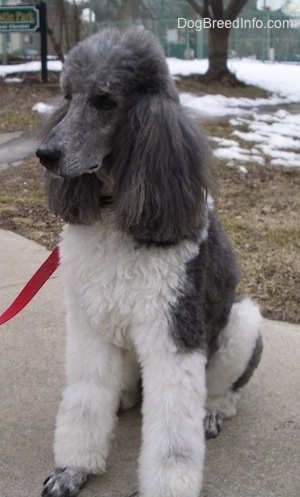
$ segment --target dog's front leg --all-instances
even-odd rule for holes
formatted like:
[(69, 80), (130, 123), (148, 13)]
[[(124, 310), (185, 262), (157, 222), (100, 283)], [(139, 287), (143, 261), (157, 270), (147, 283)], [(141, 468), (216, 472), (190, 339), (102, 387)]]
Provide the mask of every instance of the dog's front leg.
[(56, 497), (75, 496), (86, 479), (88, 473), (99, 473), (104, 472), (111, 434), (115, 423), (121, 387), (122, 354), (120, 350), (102, 338), (100, 333), (93, 329), (81, 314), (77, 311), (68, 316), (67, 354), (67, 386), (64, 391), (57, 419), (55, 438), (55, 457), (56, 471), (44, 482), (43, 496)]
[(203, 425), (205, 400), (206, 396), (205, 377), (206, 356), (200, 351), (193, 351), (185, 352), (177, 350), (172, 338), (167, 330), (160, 329), (157, 333), (150, 330), (146, 332), (146, 339), (141, 339), (143, 332), (137, 333), (136, 345), (141, 359), (143, 384), (143, 438), (139, 472), (140, 482), (141, 497), (199, 497), (201, 490), (205, 448), (204, 432)]

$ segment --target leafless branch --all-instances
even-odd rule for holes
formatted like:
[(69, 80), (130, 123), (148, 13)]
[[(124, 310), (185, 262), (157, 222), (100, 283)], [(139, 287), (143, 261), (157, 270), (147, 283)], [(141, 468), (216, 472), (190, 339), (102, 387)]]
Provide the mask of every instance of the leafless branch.
[(227, 19), (233, 21), (238, 15), (244, 6), (247, 4), (248, 0), (231, 0), (231, 1), (224, 13), (224, 19)]
[(63, 62), (64, 62), (64, 56), (63, 52), (61, 48), (61, 44), (58, 42), (57, 41), (55, 37), (52, 29), (48, 26), (47, 27), (47, 33), (52, 43), (54, 49), (59, 59)]
[(186, 0), (189, 4), (200, 16), (205, 17), (205, 8), (204, 6), (200, 6), (196, 1), (197, 0)]
[(247, 4), (248, 0), (232, 0), (224, 11), (223, 4), (223, 0), (203, 0), (201, 6), (197, 0), (186, 0), (189, 4), (200, 16), (204, 17), (208, 17), (216, 19), (225, 19), (234, 20), (245, 5)]

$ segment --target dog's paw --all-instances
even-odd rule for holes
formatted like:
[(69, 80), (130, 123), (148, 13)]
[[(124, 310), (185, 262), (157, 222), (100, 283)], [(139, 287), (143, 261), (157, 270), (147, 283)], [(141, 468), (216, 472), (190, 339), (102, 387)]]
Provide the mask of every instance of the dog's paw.
[(223, 424), (223, 418), (222, 414), (218, 411), (214, 409), (215, 410), (208, 411), (204, 419), (204, 425), (205, 435), (207, 439), (215, 438), (220, 432), (222, 428)]
[(78, 493), (80, 489), (86, 481), (87, 477), (87, 473), (83, 470), (71, 468), (57, 468), (52, 475), (51, 475), (44, 481), (43, 486), (42, 497), (75, 497)]

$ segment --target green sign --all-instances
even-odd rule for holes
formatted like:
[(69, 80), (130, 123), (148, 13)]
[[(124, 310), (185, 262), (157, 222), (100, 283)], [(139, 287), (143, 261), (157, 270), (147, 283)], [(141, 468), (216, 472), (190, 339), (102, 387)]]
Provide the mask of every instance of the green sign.
[(13, 31), (36, 31), (39, 27), (39, 12), (37, 8), (33, 6), (10, 6), (8, 7), (0, 7), (0, 32)]

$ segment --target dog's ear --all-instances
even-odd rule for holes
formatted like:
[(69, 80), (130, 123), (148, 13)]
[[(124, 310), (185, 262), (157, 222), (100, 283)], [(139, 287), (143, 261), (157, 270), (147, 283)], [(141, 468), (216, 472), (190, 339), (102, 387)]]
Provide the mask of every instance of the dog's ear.
[(174, 242), (188, 236), (192, 236), (201, 225), (205, 213), (204, 196), (210, 184), (210, 179), (207, 166), (209, 154), (207, 144), (196, 123), (179, 104), (168, 98), (157, 95), (148, 95), (138, 101), (130, 110), (126, 121), (120, 128), (115, 138), (111, 161), (111, 167), (116, 189), (116, 210), (119, 221), (124, 229), (128, 230), (136, 239), (157, 242)]

